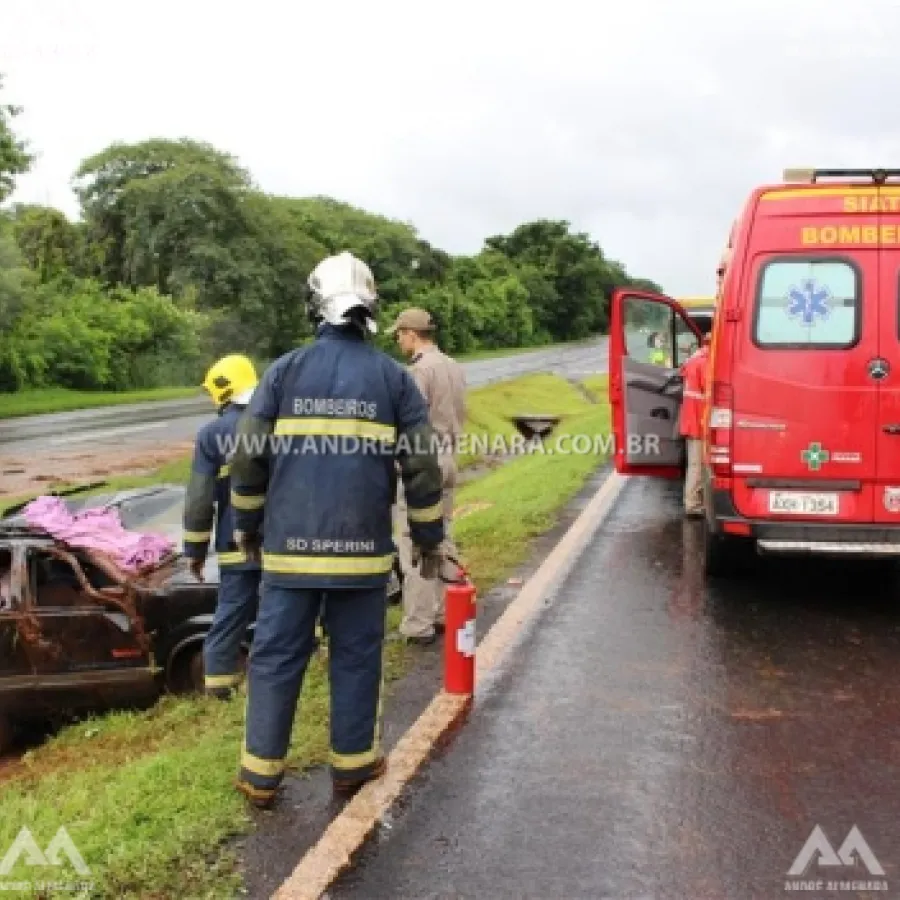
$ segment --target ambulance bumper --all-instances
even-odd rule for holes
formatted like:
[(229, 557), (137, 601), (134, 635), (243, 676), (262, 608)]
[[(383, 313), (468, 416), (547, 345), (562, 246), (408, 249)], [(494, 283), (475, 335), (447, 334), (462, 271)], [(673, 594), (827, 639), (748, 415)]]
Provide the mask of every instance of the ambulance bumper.
[(763, 555), (817, 555), (848, 558), (857, 557), (900, 557), (900, 526), (822, 523), (764, 522), (745, 518), (737, 512), (728, 491), (713, 491), (711, 497), (712, 531), (717, 534), (734, 534), (737, 528), (726, 528), (728, 524), (739, 527), (744, 539), (754, 540), (758, 552)]
[(900, 557), (900, 542), (891, 543), (866, 541), (780, 540), (758, 539), (756, 544), (758, 552), (763, 555), (816, 555), (850, 557)]

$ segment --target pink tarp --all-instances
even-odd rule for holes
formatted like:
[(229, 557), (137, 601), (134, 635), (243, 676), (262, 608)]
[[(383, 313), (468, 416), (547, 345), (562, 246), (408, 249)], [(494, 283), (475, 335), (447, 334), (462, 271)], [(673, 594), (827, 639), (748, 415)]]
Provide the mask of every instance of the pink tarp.
[(109, 556), (124, 570), (133, 572), (141, 567), (158, 562), (175, 548), (175, 543), (161, 535), (130, 532), (123, 527), (117, 510), (96, 508), (72, 515), (61, 498), (52, 496), (41, 496), (28, 504), (23, 510), (23, 515), (30, 526), (43, 531), (74, 548), (97, 550)]

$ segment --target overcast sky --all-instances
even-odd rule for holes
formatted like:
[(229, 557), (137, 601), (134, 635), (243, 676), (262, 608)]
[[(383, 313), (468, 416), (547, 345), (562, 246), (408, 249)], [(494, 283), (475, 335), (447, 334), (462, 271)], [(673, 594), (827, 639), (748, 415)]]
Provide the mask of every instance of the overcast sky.
[(152, 136), (202, 139), (236, 155), (265, 191), (293, 195), (326, 194), (415, 224), (424, 238), (453, 253), (477, 252), (484, 237), (537, 217), (569, 219), (636, 275), (653, 278), (675, 296), (713, 291), (714, 270), (731, 222), (750, 188), (778, 179), (789, 165), (900, 165), (900, 119), (895, 92), (900, 85), (898, 0), (729, 0), (631, 0), (537, 3), (454, 0), (364, 2), (259, 0), (250, 3), (173, 0), (4, 0), (0, 14), (0, 72), (6, 73), (4, 99), (26, 107), (14, 124), (40, 156), (31, 174), (22, 179), (14, 200), (48, 203), (77, 216), (69, 180), (82, 159), (116, 141), (136, 142)]

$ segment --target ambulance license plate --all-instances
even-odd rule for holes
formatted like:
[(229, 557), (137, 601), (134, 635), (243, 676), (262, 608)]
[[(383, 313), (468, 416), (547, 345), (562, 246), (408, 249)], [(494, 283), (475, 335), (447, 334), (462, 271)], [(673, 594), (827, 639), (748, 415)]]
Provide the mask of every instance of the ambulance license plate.
[(839, 512), (839, 495), (835, 493), (815, 493), (774, 491), (769, 493), (769, 512), (786, 514), (836, 516)]

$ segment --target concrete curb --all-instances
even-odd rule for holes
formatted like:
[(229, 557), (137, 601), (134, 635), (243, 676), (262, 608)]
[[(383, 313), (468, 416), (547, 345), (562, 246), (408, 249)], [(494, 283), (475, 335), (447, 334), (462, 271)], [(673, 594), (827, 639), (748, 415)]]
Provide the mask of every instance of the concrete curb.
[[(402, 792), (440, 744), (465, 721), (473, 700), (464, 695), (451, 695), (441, 691), (432, 701), (419, 718), (403, 736), (388, 757), (386, 775), (362, 788), (332, 822), (319, 840), (302, 858), (292, 873), (272, 896), (272, 900), (319, 900), (339, 876), (352, 865), (353, 858)], [(583, 511), (476, 648), (476, 688), (516, 644), (548, 595), (561, 583), (576, 562), (581, 551), (605, 519), (628, 479), (612, 471)]]

